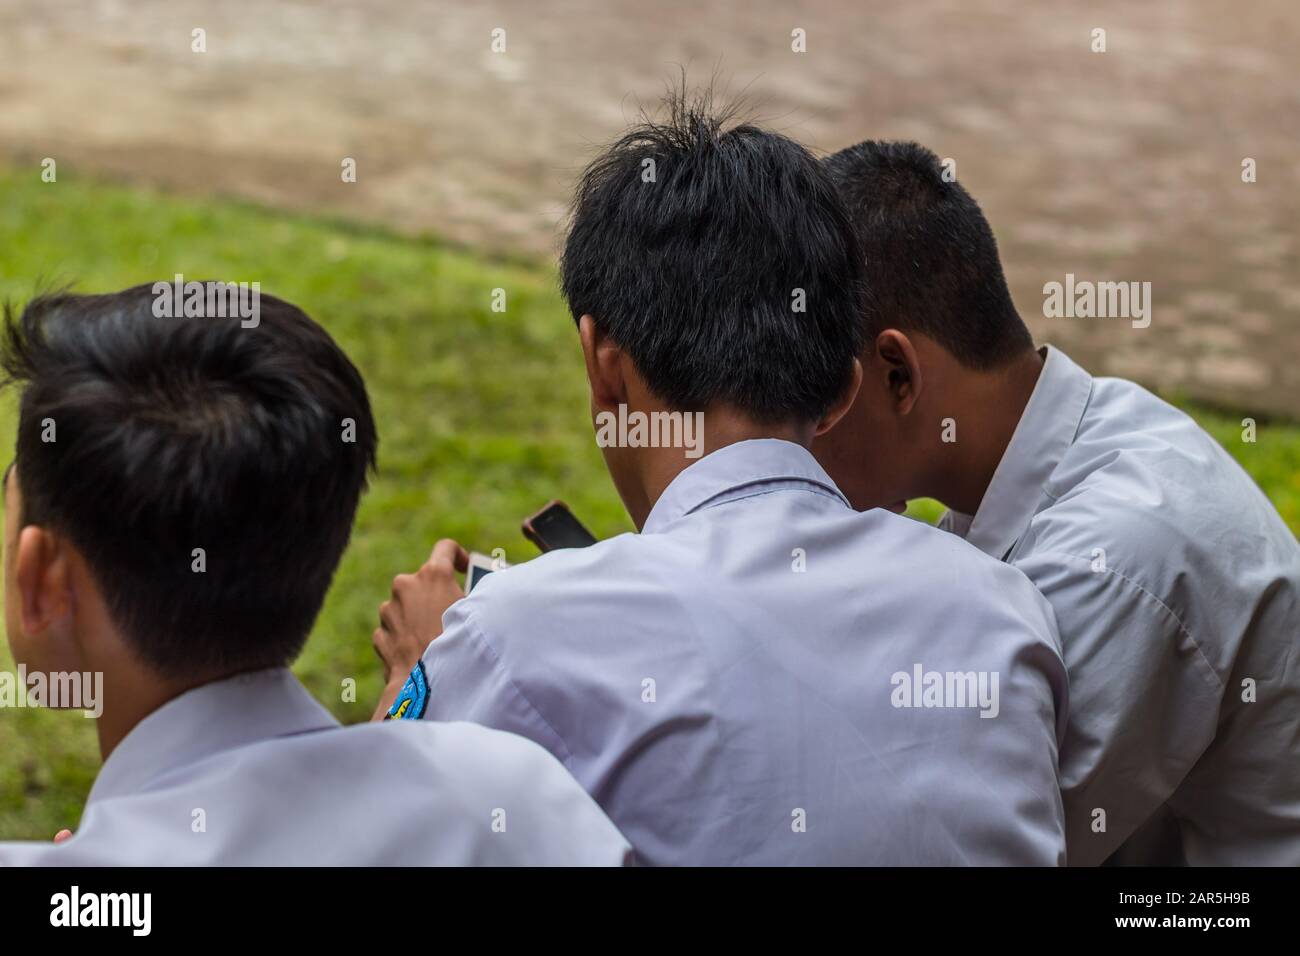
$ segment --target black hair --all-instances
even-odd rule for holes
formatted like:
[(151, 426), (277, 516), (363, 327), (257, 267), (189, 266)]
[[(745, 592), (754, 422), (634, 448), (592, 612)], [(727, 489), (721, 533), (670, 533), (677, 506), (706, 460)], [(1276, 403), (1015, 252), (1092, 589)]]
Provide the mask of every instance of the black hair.
[(870, 338), (885, 328), (915, 329), (936, 341), (964, 365), (979, 369), (999, 367), (1033, 346), (1032, 337), (1016, 310), (1007, 287), (994, 235), (978, 204), (955, 178), (945, 176), (945, 167), (933, 152), (915, 143), (866, 141), (823, 159), (851, 215), (863, 252), (874, 308), (867, 321)]
[(376, 431), (362, 376), (326, 332), (293, 304), (261, 294), (257, 326), (247, 328), (240, 317), (159, 317), (158, 283), (101, 295), (56, 294), (35, 298), (19, 315), (6, 306), (0, 360), (5, 386), (21, 385), (15, 459), (25, 525), (42, 525), (68, 538), (83, 554), (116, 623), (142, 660), (172, 678), (211, 676), (286, 664), (297, 655), (310, 631), (350, 535), (352, 521), (377, 451)]
[(843, 394), (862, 344), (863, 270), (851, 225), (830, 179), (809, 152), (786, 136), (735, 122), (734, 112), (714, 113), (708, 92), (691, 99), (683, 92), (669, 95), (663, 121), (647, 116), (610, 146), (584, 171), (577, 189), (561, 266), (563, 290), (575, 320), (589, 313), (599, 328), (627, 353), (650, 389), (672, 409), (699, 411), (716, 402), (728, 404), (760, 422), (815, 421)]

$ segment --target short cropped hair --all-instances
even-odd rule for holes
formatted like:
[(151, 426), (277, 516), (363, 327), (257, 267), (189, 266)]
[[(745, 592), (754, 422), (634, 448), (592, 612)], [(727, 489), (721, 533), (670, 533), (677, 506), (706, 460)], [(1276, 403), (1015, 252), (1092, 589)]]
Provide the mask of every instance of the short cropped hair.
[(287, 664), (297, 655), (313, 625), (349, 536), (355, 512), (375, 460), (378, 438), (362, 376), (328, 334), (296, 306), (268, 295), (260, 296), (260, 323), (247, 329), (239, 318), (158, 317), (151, 284), (109, 295), (56, 294), (33, 299), (20, 314), (6, 306), (0, 356), (5, 386), (21, 387), (15, 459), (25, 525), (44, 526), (68, 538), (83, 554), (116, 623), (142, 660), (170, 678), (201, 677)]
[(966, 366), (983, 370), (1001, 366), (1033, 346), (1032, 338), (1014, 306), (1005, 279), (994, 235), (980, 208), (960, 182), (944, 175), (944, 166), (933, 152), (915, 143), (866, 141), (825, 158), (822, 162), (833, 178), (857, 230), (875, 307), (867, 319), (870, 338), (886, 328), (914, 329), (930, 337)]
[(701, 410), (715, 402), (729, 404), (759, 422), (815, 421), (844, 393), (863, 340), (863, 267), (852, 227), (828, 175), (809, 152), (786, 136), (735, 121), (729, 112), (714, 113), (708, 93), (691, 99), (684, 93), (669, 95), (663, 120), (646, 117), (617, 140), (585, 170), (577, 189), (561, 267), (563, 289), (575, 321), (585, 314), (627, 354), (654, 394), (675, 410)]

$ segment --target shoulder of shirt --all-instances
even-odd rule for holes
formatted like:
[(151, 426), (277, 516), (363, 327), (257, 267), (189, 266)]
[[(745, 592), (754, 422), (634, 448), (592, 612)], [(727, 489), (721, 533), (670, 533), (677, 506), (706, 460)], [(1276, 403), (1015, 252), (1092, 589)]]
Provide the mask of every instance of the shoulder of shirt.
[(991, 557), (959, 535), (938, 525), (881, 510), (863, 513), (877, 516), (883, 529), (888, 533), (902, 537), (910, 553), (915, 554), (917, 566), (925, 567), (932, 556), (940, 556), (976, 571), (982, 570), (992, 575), (1005, 574), (1009, 568), (1007, 564)]
[[(621, 579), (643, 585), (666, 568), (689, 569), (696, 542), (687, 535), (626, 533), (585, 548), (556, 551), (512, 567), (504, 574), (492, 577), (466, 600), (466, 610), (479, 621), (496, 617), (504, 608), (528, 608), (534, 599), (554, 597), (559, 589), (566, 597), (604, 590)], [(917, 569), (928, 568), (936, 557), (993, 576), (1024, 577), (1004, 563), (990, 558), (961, 538), (926, 523), (881, 509), (855, 512), (845, 509), (843, 521), (862, 524), (864, 550), (877, 550), (879, 543), (866, 535), (886, 535), (905, 546), (905, 553)], [(674, 594), (689, 586), (690, 580), (674, 581)]]
[[(235, 773), (273, 791), (289, 793), (302, 782), (304, 764), (324, 769), (332, 776), (347, 775), (347, 805), (377, 808), (387, 801), (398, 813), (390, 824), (375, 820), (364, 825), (381, 836), (402, 821), (436, 820), (440, 825), (409, 830), (407, 841), (431, 844), (429, 859), (436, 859), (441, 836), (451, 826), (482, 823), (486, 808), (513, 800), (526, 800), (555, 822), (555, 833), (573, 835), (581, 825), (585, 839), (599, 836), (613, 847), (622, 839), (577, 783), (548, 751), (522, 736), (466, 722), (396, 721), (346, 726), (279, 739), (264, 740), (210, 756), (171, 775), (165, 784), (96, 804), (73, 839), (58, 847), (46, 842), (0, 843), (0, 865), (120, 865), (125, 851), (111, 836), (130, 826), (149, 833), (164, 827), (151, 805), (192, 805), (188, 793), (197, 787), (207, 793), (219, 781), (227, 785)], [(252, 806), (237, 808), (237, 813), (252, 815)]]
[[(514, 668), (560, 638), (590, 631), (586, 626), (593, 601), (639, 586), (663, 556), (661, 536), (627, 533), (597, 542), (589, 547), (555, 550), (487, 576), (468, 597), (454, 604), (446, 621), (448, 635), (454, 630), (464, 632), (470, 643), (497, 660), (508, 654)], [(551, 640), (540, 644), (534, 639), (540, 626), (546, 628)]]
[(662, 565), (663, 556), (675, 547), (669, 536), (629, 533), (605, 539), (585, 548), (574, 548), (552, 551), (489, 576), (464, 601), (466, 612), (481, 624), (515, 612), (531, 613), (542, 599), (552, 610), (556, 609), (557, 597), (576, 597), (599, 590), (604, 591), (620, 580), (640, 580), (649, 569)]
[(1049, 493), (1058, 498), (1066, 489), (1057, 484), (1073, 469), (1091, 463), (1085, 474), (1104, 473), (1120, 465), (1132, 465), (1169, 480), (1186, 475), (1205, 481), (1207, 468), (1213, 478), (1233, 481), (1249, 479), (1223, 447), (1190, 416), (1136, 383), (1118, 378), (1099, 378), (1094, 380), (1092, 398), (1070, 445), (1048, 484)]
[[(680, 533), (624, 534), (584, 549), (553, 552), (490, 577), (462, 602), (446, 624), (464, 634), (462, 645), (505, 667), (520, 687), (532, 680), (552, 680), (555, 669), (602, 646), (622, 659), (629, 653), (621, 629), (609, 625), (621, 607), (641, 621), (651, 614), (662, 627), (693, 627), (698, 603), (714, 600), (710, 566), (702, 558), (696, 532), (683, 529)], [(879, 509), (861, 513), (845, 509), (831, 532), (842, 543), (860, 534), (861, 561), (873, 569), (867, 579), (877, 587), (857, 591), (862, 602), (875, 608), (882, 590), (892, 595), (911, 594), (952, 610), (954, 616), (980, 611), (1011, 628), (1007, 633), (1023, 633), (1051, 643), (1056, 640), (1050, 606), (1021, 570), (988, 556), (960, 538), (919, 521)], [(835, 562), (846, 587), (860, 577), (858, 558), (846, 552), (847, 559)], [(581, 672), (570, 666), (566, 672), (573, 681), (600, 683), (606, 673), (599, 668)], [(941, 570), (942, 587), (924, 584)]]
[(541, 746), (519, 735), (468, 722), (456, 721), (398, 721), (372, 723), (343, 728), (342, 733), (356, 733), (365, 748), (392, 748), (396, 758), (413, 763), (425, 763), (439, 776), (495, 785), (512, 781), (522, 783), (552, 770), (561, 770), (560, 764)]
[[(403, 739), (400, 750), (401, 778), (409, 782), (408, 794), (395, 801), (408, 818), (422, 802), (445, 821), (448, 808), (456, 808), (471, 820), (482, 821), (485, 798), (490, 798), (492, 807), (511, 800), (526, 799), (539, 818), (546, 819), (556, 841), (563, 843), (566, 834), (576, 834), (575, 827), (581, 825), (583, 839), (604, 841), (589, 848), (593, 857), (602, 848), (626, 842), (556, 756), (525, 736), (468, 722), (428, 721), (393, 721), (366, 725), (374, 729), (366, 746), (382, 746), (381, 738), (390, 734)], [(398, 779), (389, 773), (376, 779)]]
[(1113, 545), (1116, 566), (1140, 579), (1140, 569), (1153, 560), (1168, 559), (1171, 540), (1190, 551), (1213, 549), (1220, 543), (1215, 535), (1197, 535), (1199, 529), (1241, 529), (1246, 496), (1257, 498), (1262, 532), (1282, 527), (1252, 480), (1219, 443), (1188, 416), (1140, 386), (1126, 380), (1098, 378), (1093, 402), (1073, 442), (1044, 488), (1052, 502), (1035, 515), (1030, 525), (1041, 546), (1070, 553), (1072, 538), (1089, 545), (1076, 556), (1091, 559), (1091, 548)]
[(500, 776), (499, 772), (511, 762), (499, 759), (504, 751), (515, 761), (532, 757), (544, 763), (550, 759), (543, 749), (521, 737), (472, 723), (449, 721), (413, 721), (402, 720), (345, 725), (302, 734), (258, 740), (241, 747), (221, 751), (158, 778), (162, 789), (180, 786), (211, 773), (225, 774), (224, 764), (234, 759), (244, 766), (263, 763), (272, 768), (291, 765), (294, 750), (307, 759), (325, 759), (330, 752), (349, 751), (348, 762), (361, 766), (427, 764), (432, 772), (455, 767), (453, 776), (462, 776), (470, 767), (482, 775)]
[[(1103, 561), (1108, 580), (1121, 589), (1141, 591), (1158, 602), (1182, 628), (1185, 608), (1177, 597), (1185, 569), (1195, 568), (1199, 591), (1215, 592), (1209, 580), (1217, 577), (1223, 587), (1234, 588), (1239, 569), (1224, 561), (1220, 552), (1226, 534), (1253, 540), (1260, 562), (1278, 561), (1300, 574), (1294, 539), (1250, 478), (1221, 446), (1190, 417), (1137, 384), (1122, 379), (1098, 378), (1093, 400), (1073, 442), (1044, 488), (1051, 502), (1031, 518), (1014, 565), (1058, 555), (1081, 562)], [(1252, 498), (1259, 507), (1247, 507)]]
[[(399, 720), (351, 725), (257, 743), (193, 765), (187, 774), (173, 775), (172, 785), (183, 789), (189, 783), (228, 773), (221, 763), (232, 757), (240, 761), (241, 773), (252, 773), (259, 764), (272, 779), (279, 773), (294, 776), (301, 760), (314, 764), (336, 757), (357, 779), (372, 781), (375, 788), (395, 795), (403, 789), (403, 782), (412, 782), (401, 802), (409, 809), (412, 801), (432, 806), (456, 806), (466, 797), (506, 787), (523, 794), (541, 782), (567, 787), (568, 777), (559, 762), (542, 747), (519, 735), (468, 722)], [(297, 759), (285, 750), (301, 750)]]
[(998, 615), (1012, 614), (1022, 621), (1036, 626), (1037, 617), (1045, 614), (1049, 620), (1053, 620), (1049, 604), (1025, 573), (1013, 564), (991, 557), (958, 535), (921, 521), (884, 511), (876, 511), (881, 528), (901, 538), (900, 546), (907, 559), (906, 577), (918, 581), (933, 581), (940, 567), (946, 569), (942, 587), (926, 586), (926, 601), (949, 601), (964, 617), (974, 608), (983, 608)]

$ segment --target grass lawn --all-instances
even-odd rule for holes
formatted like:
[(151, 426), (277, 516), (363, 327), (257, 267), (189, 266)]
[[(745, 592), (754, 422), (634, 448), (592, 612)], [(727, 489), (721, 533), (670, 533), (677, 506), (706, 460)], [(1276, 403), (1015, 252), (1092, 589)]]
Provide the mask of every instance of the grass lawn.
[[(109, 291), (182, 273), (188, 278), (261, 282), (262, 290), (292, 300), (325, 325), (365, 374), (380, 431), (380, 474), (363, 502), (353, 539), (297, 672), (321, 701), (345, 722), (366, 720), (379, 690), (379, 671), (368, 639), (393, 574), (415, 569), (437, 537), (449, 535), (482, 552), (504, 547), (508, 560), (523, 560), (536, 553), (518, 532), (519, 520), (551, 497), (563, 497), (600, 537), (631, 529), (592, 441), (578, 343), (550, 265), (492, 260), (430, 241), (403, 238), (335, 222), (287, 216), (221, 200), (197, 201), (68, 179), (44, 185), (34, 171), (0, 172), (0, 296), (21, 304), (40, 281), (49, 286), (74, 282), (79, 291)], [(76, 714), (4, 709), (0, 714), (0, 839), (49, 838), (61, 827), (74, 826), (99, 764), (92, 722)], [(1278, 506), (1293, 529), (1300, 527), (1300, 426), (1262, 422), (1256, 444), (1241, 443), (1240, 416), (1192, 408), (1199, 420), (1238, 457)], [(7, 464), (13, 441), (12, 398), (0, 405), (0, 466)], [(934, 502), (917, 502), (912, 513), (932, 521), (940, 510)], [(357, 680), (357, 702), (344, 702), (341, 688), (348, 677)], [(492, 312), (493, 289), (506, 291), (507, 311)], [(0, 646), (0, 670), (13, 668), (6, 650)]]

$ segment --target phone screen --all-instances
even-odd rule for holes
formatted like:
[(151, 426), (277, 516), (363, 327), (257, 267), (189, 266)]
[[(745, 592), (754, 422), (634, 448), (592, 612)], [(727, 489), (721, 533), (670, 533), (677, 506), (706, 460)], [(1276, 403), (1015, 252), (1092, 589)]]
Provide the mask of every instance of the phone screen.
[(487, 576), (492, 573), (494, 569), (490, 567), (477, 564), (471, 564), (468, 569), (466, 584), (466, 593), (470, 592)]
[(582, 548), (595, 544), (597, 540), (576, 518), (566, 506), (557, 503), (549, 506), (532, 518), (530, 523), (533, 533), (547, 551), (568, 548)]

